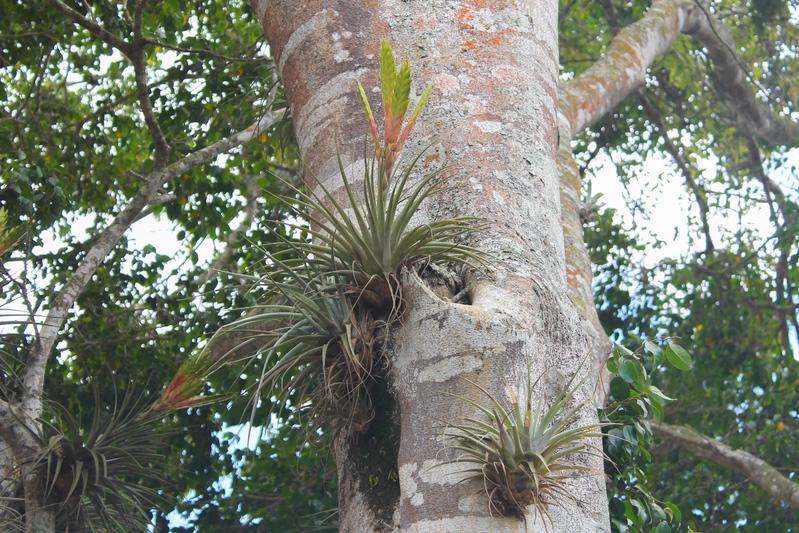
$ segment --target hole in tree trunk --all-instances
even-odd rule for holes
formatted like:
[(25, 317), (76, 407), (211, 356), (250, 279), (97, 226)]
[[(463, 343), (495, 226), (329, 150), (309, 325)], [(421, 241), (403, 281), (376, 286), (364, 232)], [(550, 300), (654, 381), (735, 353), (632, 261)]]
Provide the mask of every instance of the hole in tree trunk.
[(472, 305), (472, 298), (471, 291), (465, 282), (464, 271), (453, 271), (430, 263), (425, 269), (420, 272), (420, 276), (432, 292), (442, 300), (463, 305)]

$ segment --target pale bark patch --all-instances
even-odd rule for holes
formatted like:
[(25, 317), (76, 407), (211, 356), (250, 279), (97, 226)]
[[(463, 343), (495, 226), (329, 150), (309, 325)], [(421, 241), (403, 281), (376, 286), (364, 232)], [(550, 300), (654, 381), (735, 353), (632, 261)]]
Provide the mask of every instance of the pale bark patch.
[(347, 95), (351, 93), (356, 81), (360, 79), (367, 71), (365, 67), (341, 73), (333, 77), (317, 90), (299, 112), (295, 121), (295, 126), (301, 150), (303, 154), (313, 145), (317, 137), (328, 130), (322, 127), (322, 123), (338, 110), (343, 110), (349, 101)]
[(498, 133), (502, 131), (502, 123), (498, 121), (475, 121), (475, 126), (480, 130), (485, 133)]
[(399, 467), (399, 475), (401, 491), (403, 498), (409, 499), (411, 505), (418, 506), (424, 504), (424, 495), (418, 491), (418, 486), (414, 478), (417, 468), (416, 463), (409, 463)]
[(419, 372), (418, 379), (421, 382), (442, 382), (464, 374), (478, 370), (483, 365), (482, 358), (467, 354), (466, 355), (452, 356), (440, 361), (431, 364)]
[(337, 14), (334, 9), (323, 9), (312, 16), (304, 23), (299, 26), (291, 35), (282, 49), (278, 65), (278, 72), (282, 75), (286, 63), (292, 54), (305, 40), (323, 30), (328, 24)]

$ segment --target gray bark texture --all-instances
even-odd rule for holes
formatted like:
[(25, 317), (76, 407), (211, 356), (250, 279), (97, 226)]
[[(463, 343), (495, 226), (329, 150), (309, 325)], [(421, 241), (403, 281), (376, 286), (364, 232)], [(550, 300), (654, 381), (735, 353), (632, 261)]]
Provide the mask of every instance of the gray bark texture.
[[(550, 0), (472, 2), (324, 1), (263, 0), (253, 2), (275, 56), (291, 109), (310, 189), (320, 183), (332, 191), (342, 186), (335, 159), (337, 143), (354, 180), (365, 150), (366, 124), (355, 88), (360, 80), (378, 110), (377, 54), (381, 39), (389, 39), (398, 57), (409, 59), (416, 75), (412, 93), (417, 99), (429, 81), (435, 90), (405, 151), (405, 160), (430, 145), (422, 159), (420, 173), (447, 165), (446, 180), (453, 189), (423, 206), (419, 222), (454, 215), (475, 215), (491, 222), (489, 230), (475, 237), (473, 244), (491, 253), (494, 272), (488, 276), (468, 275), (469, 305), (452, 303), (431, 290), (423, 280), (411, 273), (404, 278), (405, 316), (392, 337), (390, 410), (378, 411), (374, 424), (384, 427), (381, 434), (396, 435), (397, 446), (376, 437), (370, 443), (341, 437), (335, 444), (340, 483), (341, 531), (542, 531), (544, 520), (529, 507), (525, 521), (491, 515), (478, 483), (460, 483), (462, 466), (437, 466), (453, 456), (442, 436), (444, 426), (474, 412), (452, 395), (466, 396), (485, 403), (470, 380), (504, 401), (526, 384), (529, 369), (533, 377), (553, 369), (538, 391), (550, 397), (590, 354), (588, 332), (594, 330), (569, 298), (556, 161), (558, 100), (557, 2)], [(596, 472), (573, 481), (569, 489), (580, 503), (565, 501), (549, 505), (550, 531), (609, 531), (601, 459), (581, 456)], [(395, 455), (399, 487), (389, 487), (377, 456)], [(597, 421), (593, 405), (586, 405), (579, 424)], [(589, 379), (578, 393), (577, 401), (590, 397), (595, 379)]]

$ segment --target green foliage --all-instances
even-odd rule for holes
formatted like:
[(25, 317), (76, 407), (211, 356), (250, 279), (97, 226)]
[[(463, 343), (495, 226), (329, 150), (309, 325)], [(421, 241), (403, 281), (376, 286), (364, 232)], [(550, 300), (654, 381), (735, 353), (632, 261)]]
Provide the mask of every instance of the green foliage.
[(485, 488), (490, 513), (524, 518), (525, 506), (532, 505), (542, 517), (547, 517), (547, 506), (574, 497), (565, 484), (566, 480), (584, 475), (591, 470), (588, 466), (576, 464), (572, 461), (573, 456), (596, 454), (587, 439), (601, 437), (603, 424), (575, 425), (580, 411), (587, 403), (569, 406), (581, 382), (575, 383), (576, 373), (559, 391), (554, 402), (547, 407), (543, 395), (534, 400), (535, 385), (546, 375), (542, 374), (535, 382), (529, 374), (525, 394), (522, 398), (514, 398), (512, 404), (507, 407), (482, 387), (472, 382), (489, 400), (490, 408), (466, 397), (459, 398), (480, 413), (480, 418), (467, 417), (461, 423), (448, 426), (446, 435), (453, 443), (448, 446), (461, 454), (455, 459), (446, 463), (465, 463), (473, 466), (463, 471), (469, 479), (475, 480)]
[[(222, 475), (222, 483), (217, 482), (209, 489), (213, 497), (205, 497), (199, 493), (181, 504), (181, 508), (193, 513), (201, 531), (210, 531), (251, 529), (256, 531), (281, 532), (338, 531), (337, 514), (338, 486), (334, 461), (330, 448), (307, 442), (307, 435), (301, 428), (304, 423), (292, 414), (286, 417), (285, 421), (259, 437), (257, 444), (252, 450), (241, 446), (239, 440), (250, 437), (246, 429), (240, 429), (237, 436), (229, 430), (224, 433), (220, 442), (230, 444), (233, 450), (231, 454), (233, 461)], [(189, 533), (197, 530), (193, 527), (175, 527), (171, 531)]]
[[(734, 448), (743, 449), (775, 465), (785, 465), (789, 477), (796, 459), (797, 416), (795, 410), (799, 374), (796, 360), (785, 353), (779, 309), (773, 303), (773, 275), (766, 256), (762, 258), (745, 244), (734, 250), (717, 250), (712, 257), (681, 262), (666, 260), (652, 268), (642, 268), (636, 261), (642, 245), (631, 237), (631, 230), (618, 225), (611, 210), (605, 210), (588, 225), (586, 235), (594, 263), (596, 298), (605, 328), (616, 333), (629, 324), (629, 331), (655, 338), (670, 331), (692, 346), (692, 363), (689, 372), (662, 372), (663, 367), (684, 364), (677, 348), (672, 355), (662, 346), (658, 365), (653, 366), (654, 354), (642, 349), (635, 354), (644, 366), (639, 373), (675, 399), (663, 415), (668, 424), (682, 424), (723, 440)], [(776, 531), (789, 530), (799, 517), (796, 511), (778, 502), (732, 470), (707, 462), (679, 448), (655, 442), (644, 419), (658, 411), (658, 405), (638, 404), (635, 387), (619, 376), (611, 382), (609, 401), (624, 398), (631, 421), (618, 447), (606, 450), (617, 466), (606, 465), (606, 472), (615, 480), (609, 491), (615, 527), (636, 529), (659, 513), (646, 502), (654, 502), (667, 513), (672, 504), (682, 510), (680, 528), (711, 530), (752, 526)], [(627, 446), (633, 436), (641, 449)], [(616, 471), (629, 464), (632, 471)]]
[[(2, 316), (0, 385), (10, 396), (19, 393), (18, 375), (31, 341), (26, 299), (32, 304), (34, 320), (41, 322), (48, 300), (61, 288), (100, 231), (131, 198), (152, 165), (151, 140), (141, 119), (130, 64), (98, 39), (69, 21), (46, 1), (0, 0), (0, 195), (0, 207), (8, 213), (8, 227), (26, 227), (26, 237), (3, 256)], [(208, 250), (220, 250), (234, 229), (247, 200), (249, 180), (276, 193), (283, 184), (267, 171), (278, 165), (291, 170), (299, 163), (289, 120), (248, 145), (165, 184), (162, 193), (175, 199), (155, 206), (153, 215), (136, 224), (133, 237), (120, 240), (70, 312), (47, 372), (45, 394), (71, 413), (92, 412), (97, 401), (104, 412), (111, 410), (117, 393), (107, 386), (113, 375), (122, 396), (132, 383), (157, 389), (170, 381), (182, 361), (224, 324), (238, 318), (240, 310), (254, 303), (254, 295), (229, 289), (238, 285), (232, 273), (217, 273), (201, 286), (197, 283), (207, 269)], [(217, 3), (187, 0), (144, 3), (143, 34), (158, 42), (146, 45), (149, 86), (157, 117), (173, 149), (172, 161), (251, 125), (262, 114), (264, 98), (273, 84), (272, 61), (266, 54), (262, 30), (245, 0)], [(230, 464), (235, 451), (221, 436), (222, 428), (241, 421), (245, 407), (241, 405), (201, 406), (169, 414), (163, 424), (180, 430), (163, 436), (161, 472), (178, 498), (217, 496), (213, 485)], [(285, 218), (285, 207), (271, 197), (260, 197), (252, 224), (240, 230), (240, 241), (266, 244), (282, 236), (277, 228), (266, 229), (264, 221)], [(121, 3), (101, 0), (87, 3), (65, 2), (121, 37), (130, 37), (130, 20)], [(228, 390), (232, 382), (246, 389), (252, 383), (230, 371), (222, 370), (202, 382), (207, 396)], [(174, 500), (156, 500), (150, 509), (161, 532), (166, 530), (167, 516), (175, 507)], [(260, 260), (250, 248), (236, 246), (228, 265), (253, 265)], [(214, 522), (191, 518), (182, 506), (194, 528), (214, 527)], [(164, 252), (163, 242), (176, 239), (174, 249)], [(89, 381), (102, 384), (96, 398)], [(56, 423), (53, 412), (46, 411), (47, 422)], [(276, 107), (286, 104), (279, 90)], [(92, 421), (80, 419), (84, 433)]]
[(653, 382), (655, 375), (661, 373), (666, 363), (679, 370), (688, 371), (693, 363), (687, 351), (671, 340), (663, 346), (648, 339), (635, 353), (621, 345), (615, 345), (607, 366), (613, 377), (610, 384), (606, 407), (601, 410), (601, 416), (612, 423), (613, 427), (606, 431), (604, 437), (604, 449), (608, 459), (605, 470), (611, 481), (608, 488), (610, 502), (611, 524), (614, 532), (650, 531), (658, 533), (684, 530), (681, 511), (675, 503), (661, 501), (656, 498), (648, 474), (652, 461), (651, 448), (654, 441), (649, 420), (662, 421), (665, 404), (675, 400), (665, 395)]
[[(595, 263), (596, 298), (604, 326), (615, 336), (627, 331), (654, 339), (671, 331), (693, 347), (694, 365), (690, 373), (646, 372), (654, 384), (676, 398), (665, 415), (670, 423), (687, 424), (779, 466), (787, 476), (797, 476), (799, 370), (784, 341), (791, 300), (775, 301), (777, 248), (786, 252), (784, 287), (798, 284), (794, 222), (764, 247), (748, 226), (732, 224), (716, 254), (707, 260), (691, 256), (656, 263), (640, 259), (660, 253), (643, 232), (648, 214), (634, 187), (647, 176), (646, 190), (676, 179), (672, 172), (650, 173), (651, 157), (668, 157), (655, 129), (633, 99), (577, 141), (576, 152), (587, 177), (596, 177), (598, 154), (610, 156), (635, 208), (634, 224), (612, 226), (613, 216), (605, 211), (586, 230)], [(0, 0), (0, 206), (7, 211), (9, 227), (27, 226), (26, 238), (2, 257), (9, 274), (2, 279), (22, 282), (34, 306), (58, 291), (95, 235), (132, 195), (150, 164), (151, 140), (139, 118), (130, 66), (97, 39), (67, 20), (44, 0)], [(163, 233), (124, 238), (93, 278), (64, 328), (47, 377), (47, 393), (73, 413), (92, 409), (96, 400), (87, 380), (107, 381), (112, 372), (123, 390), (129, 381), (156, 387), (168, 382), (196, 346), (259, 302), (259, 292), (240, 290), (236, 272), (252, 272), (264, 257), (256, 246), (237, 246), (226, 269), (200, 285), (206, 266), (202, 249), (223, 247), (246, 203), (248, 176), (269, 192), (290, 194), (269, 170), (298, 164), (289, 121), (249, 145), (169, 183), (163, 191), (176, 199), (154, 208), (164, 227), (173, 227), (180, 244), (174, 253), (149, 248)], [(294, 422), (281, 426), (253, 451), (241, 451), (223, 432), (247, 417), (245, 402), (233, 401), (218, 405), (201, 405), (170, 415), (168, 423), (183, 429), (165, 437), (163, 476), (172, 480), (187, 527), (171, 524), (172, 531), (219, 531), (220, 527), (303, 532), (319, 524), (305, 515), (335, 507), (335, 477), (325, 449), (302, 446)], [(161, 42), (147, 45), (148, 69), (156, 112), (177, 156), (211, 143), (254, 122), (272, 83), (272, 61), (265, 55), (261, 29), (247, 2), (238, 0), (222, 3), (169, 0), (145, 3), (144, 34)], [(674, 50), (659, 60), (642, 90), (662, 109), (667, 131), (679, 131), (680, 149), (687, 161), (711, 161), (697, 177), (713, 210), (730, 222), (766, 201), (751, 166), (745, 140), (732, 128), (730, 110), (715, 94), (704, 52), (687, 38), (680, 38)], [(785, 532), (799, 523), (797, 512), (777, 502), (737, 474), (666, 446), (658, 446), (646, 471), (653, 495), (680, 505), (684, 522), (709, 531), (743, 528)], [(789, 45), (797, 40), (796, 24), (784, 16), (787, 3), (714, 0), (709, 4), (733, 30), (739, 53), (774, 109), (795, 110), (799, 64)], [(562, 1), (559, 24), (562, 77), (581, 72), (600, 56), (611, 35), (600, 2)], [(286, 207), (269, 194), (260, 196), (253, 225), (242, 230), (240, 240), (267, 247), (291, 231), (266, 221), (285, 220)], [(23, 361), (31, 337), (13, 323), (0, 337), (4, 357), (0, 382), (10, 395), (17, 392), (14, 368)], [(122, 37), (130, 34), (130, 22), (118, 1), (67, 2)], [(259, 375), (222, 366), (204, 383), (206, 393), (256, 388)], [(776, 179), (793, 164), (785, 149), (761, 148), (767, 172)], [(649, 1), (613, 2), (623, 26), (641, 17)], [(25, 307), (19, 286), (4, 284), (1, 306), (11, 312)], [(155, 506), (156, 530), (165, 533), (171, 504)], [(98, 402), (113, 406), (114, 392), (103, 386)], [(266, 399), (257, 409), (263, 420), (272, 406)], [(674, 211), (693, 223), (692, 210)], [(794, 187), (788, 187), (788, 205), (795, 205)], [(224, 476), (234, 477), (230, 488), (219, 486)]]
[[(795, 410), (799, 397), (799, 363), (784, 341), (781, 311), (773, 302), (774, 278), (767, 258), (755, 257), (750, 249), (744, 248), (734, 251), (720, 250), (708, 261), (695, 265), (675, 265), (668, 271), (670, 284), (685, 297), (683, 315), (673, 317), (671, 328), (683, 338), (691, 340), (695, 357), (692, 370), (681, 379), (663, 375), (662, 386), (681, 399), (669, 409), (668, 422), (699, 429), (703, 434), (722, 438), (724, 443), (736, 449), (745, 450), (777, 467), (790, 479), (796, 479), (799, 456), (795, 444), (799, 431), (799, 413)], [(652, 470), (657, 473), (653, 490), (678, 504), (685, 515), (690, 514), (698, 529), (745, 523), (747, 528), (778, 531), (787, 530), (799, 521), (799, 511), (775, 500), (741, 475), (719, 466), (700, 461), (676, 449), (667, 449), (653, 461)], [(713, 498), (703, 497), (698, 493), (706, 486), (719, 487)]]

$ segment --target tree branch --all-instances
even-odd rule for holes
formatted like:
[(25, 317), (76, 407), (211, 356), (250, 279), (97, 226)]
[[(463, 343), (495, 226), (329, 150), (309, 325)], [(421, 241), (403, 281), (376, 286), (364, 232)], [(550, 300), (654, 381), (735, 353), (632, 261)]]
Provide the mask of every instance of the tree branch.
[(678, 148), (669, 136), (660, 112), (642, 91), (638, 91), (638, 97), (648, 117), (658, 131), (667, 151), (671, 156), (696, 200), (698, 205), (705, 239), (705, 255), (713, 253), (714, 245), (711, 236), (709, 222), (709, 209), (705, 192), (696, 181), (690, 168), (684, 159)]
[(136, 96), (139, 100), (139, 106), (144, 116), (144, 120), (155, 144), (155, 168), (164, 167), (169, 159), (169, 145), (153, 110), (153, 105), (150, 94), (144, 50), (147, 43), (142, 34), (142, 21), (144, 17), (144, 7), (147, 0), (137, 0), (135, 9), (133, 13), (133, 41), (129, 46), (127, 55), (133, 65), (136, 82)]
[(772, 496), (785, 502), (792, 507), (799, 507), (799, 485), (783, 475), (775, 468), (761, 459), (743, 450), (736, 450), (718, 441), (701, 434), (690, 428), (683, 426), (675, 426), (658, 423), (652, 423), (652, 429), (654, 434), (688, 450), (698, 456), (737, 471), (744, 475), (753, 483)]
[(95, 241), (70, 278), (53, 299), (39, 334), (28, 355), (23, 382), (22, 406), (25, 413), (32, 419), (37, 419), (41, 414), (41, 400), (46, 364), (68, 312), (98, 267), (105, 259), (113, 247), (138, 216), (157, 196), (163, 184), (193, 168), (207, 162), (237, 146), (247, 142), (276, 123), (284, 113), (281, 109), (266, 113), (260, 120), (248, 128), (191, 154), (167, 167), (151, 172), (138, 192)]
[(789, 256), (795, 240), (795, 234), (788, 229), (796, 220), (796, 214), (795, 210), (779, 186), (765, 172), (759, 146), (753, 137), (745, 131), (742, 135), (746, 141), (751, 170), (762, 186), (772, 212), (772, 216), (777, 224), (777, 216), (773, 211), (772, 200), (776, 203), (782, 218), (782, 225), (778, 227), (786, 229), (781, 246), (779, 246), (780, 254), (776, 265), (775, 288), (777, 304), (775, 308), (779, 318), (782, 341), (785, 352), (790, 354), (792, 349), (788, 324), (790, 319), (793, 326), (799, 331), (799, 323), (797, 322), (796, 309), (788, 311), (785, 304), (792, 301), (793, 291), (789, 274)]
[(773, 114), (767, 105), (757, 99), (750, 82), (751, 78), (744, 68), (742, 60), (736, 55), (734, 42), (728, 29), (712, 16), (699, 1), (695, 1), (694, 7), (686, 21), (682, 31), (702, 43), (714, 65), (714, 77), (717, 89), (727, 102), (736, 112), (740, 126), (750, 131), (763, 140), (773, 145), (794, 145), (799, 142), (799, 124), (780, 116)]
[(129, 43), (111, 33), (95, 22), (85, 17), (79, 12), (68, 6), (59, 0), (50, 0), (51, 4), (69, 19), (84, 28), (107, 44), (127, 54), (129, 47)]
[(115, 48), (119, 49), (133, 63), (136, 86), (136, 94), (148, 129), (154, 141), (156, 155), (155, 166), (157, 170), (166, 166), (169, 156), (169, 146), (161, 128), (154, 114), (149, 94), (144, 51), (147, 42), (142, 35), (142, 22), (146, 0), (137, 0), (133, 21), (133, 42), (128, 42), (114, 35), (92, 20), (85, 17), (80, 13), (59, 0), (49, 0), (55, 7), (71, 20), (86, 29), (93, 35)]
[(257, 211), (258, 206), (257, 201), (259, 193), (256, 176), (246, 176), (245, 181), (247, 190), (246, 199), (246, 204), (244, 210), (245, 217), (235, 229), (231, 231), (226, 240), (225, 247), (222, 252), (215, 257), (208, 269), (199, 276), (196, 281), (197, 285), (201, 286), (208, 281), (217, 275), (232, 258), (234, 254), (242, 233), (246, 231), (251, 225)]
[(571, 132), (575, 135), (615, 108), (620, 102), (644, 83), (646, 72), (655, 59), (669, 50), (681, 32), (690, 35), (704, 45), (714, 66), (720, 92), (737, 114), (740, 122), (761, 138), (772, 144), (791, 145), (799, 142), (799, 124), (773, 114), (770, 109), (756, 98), (747, 74), (735, 52), (728, 33), (717, 20), (698, 3), (692, 0), (655, 0), (643, 18), (621, 30), (612, 41), (605, 56), (578, 77), (562, 86), (560, 94), (560, 113), (570, 125)]
[(621, 30), (620, 21), (619, 23), (618, 13), (612, 1), (613, 0), (597, 0), (602, 7), (605, 13), (605, 17), (608, 23), (610, 31), (615, 35)]
[(177, 52), (202, 55), (215, 59), (225, 61), (231, 63), (237, 62), (248, 63), (270, 62), (269, 58), (260, 56), (254, 57), (234, 56), (230, 56), (216, 52), (212, 50), (208, 49), (185, 47), (172, 44), (149, 37), (145, 41), (149, 44)]

